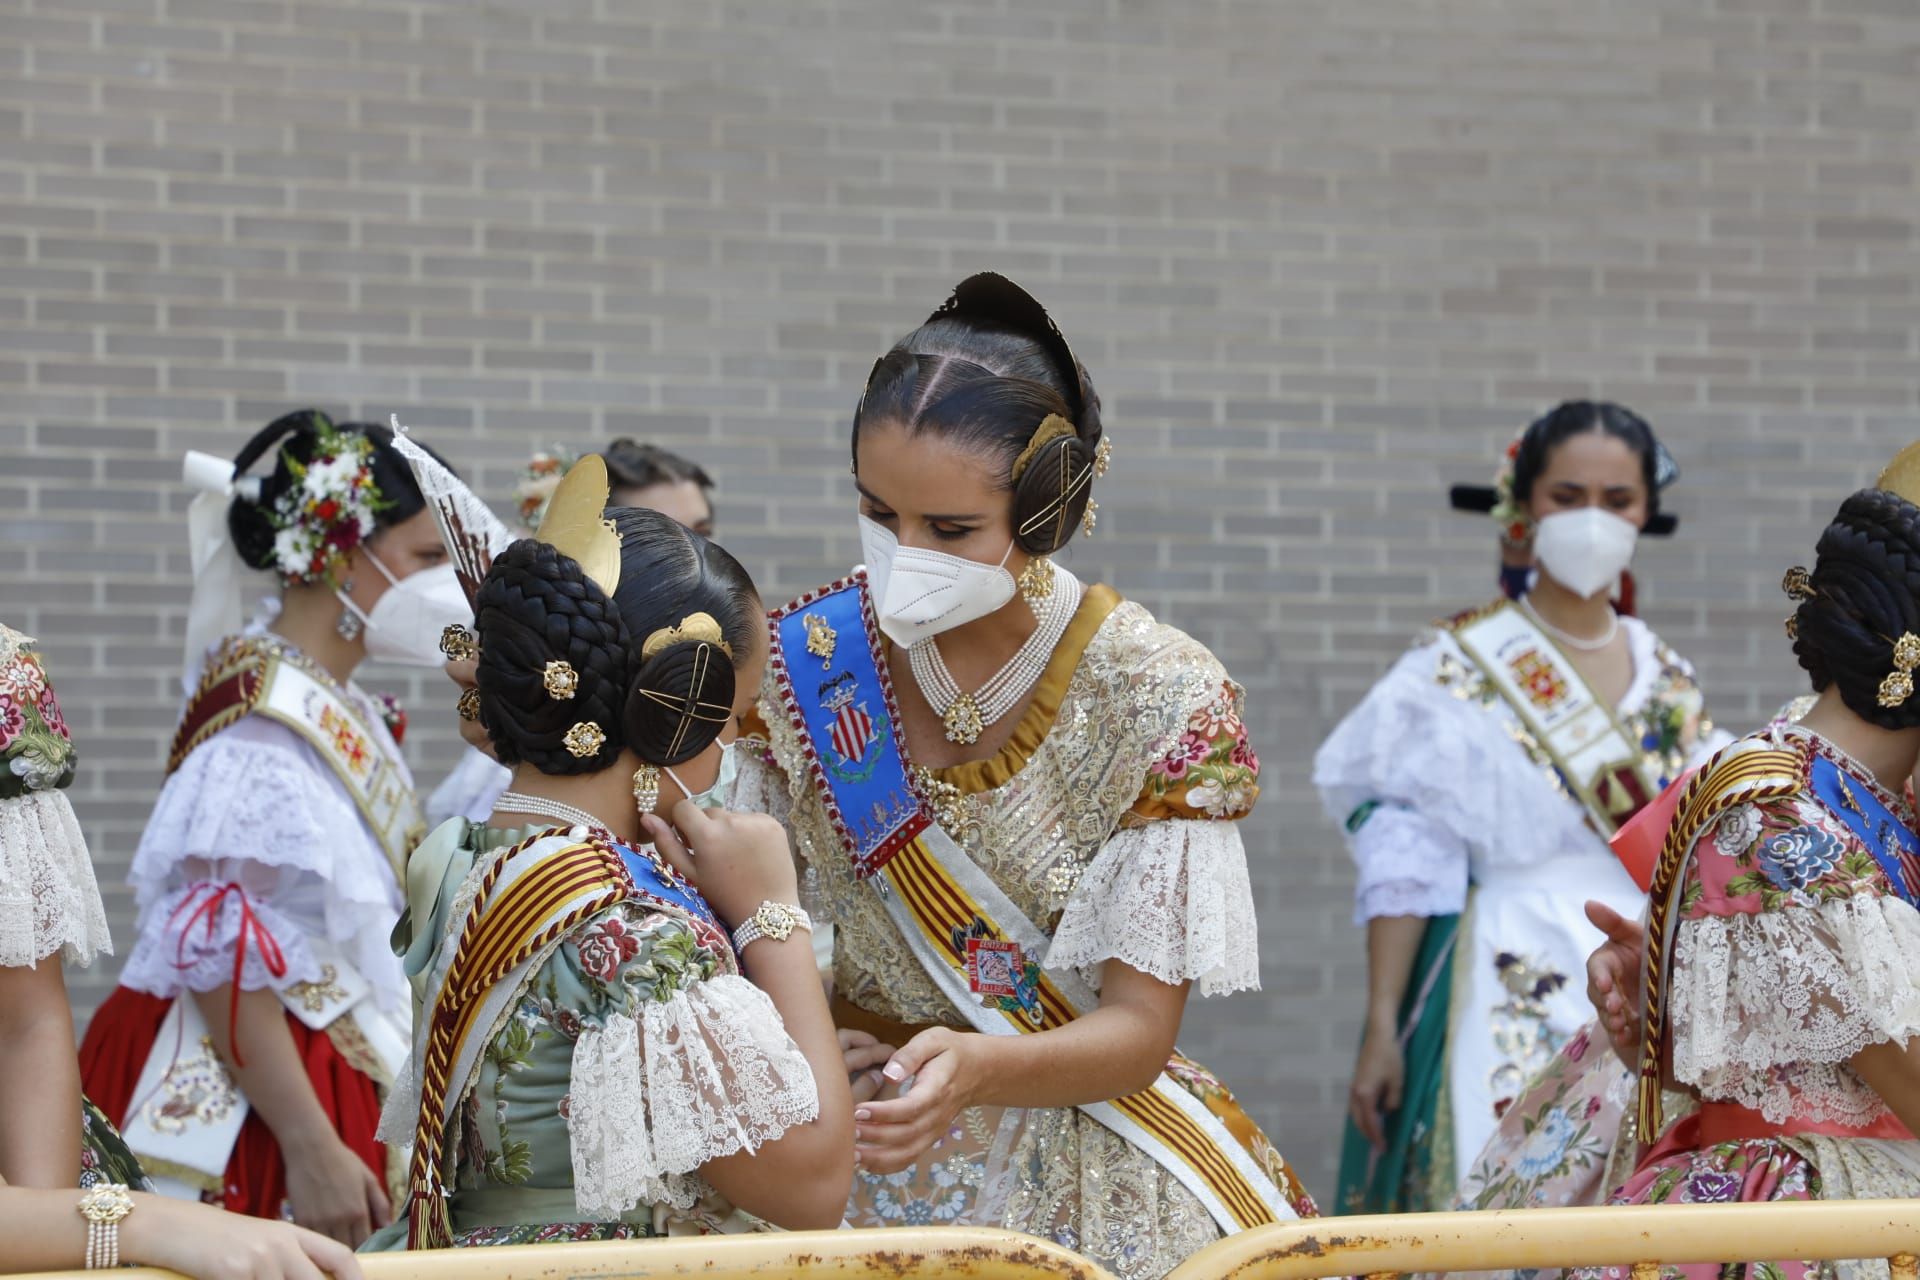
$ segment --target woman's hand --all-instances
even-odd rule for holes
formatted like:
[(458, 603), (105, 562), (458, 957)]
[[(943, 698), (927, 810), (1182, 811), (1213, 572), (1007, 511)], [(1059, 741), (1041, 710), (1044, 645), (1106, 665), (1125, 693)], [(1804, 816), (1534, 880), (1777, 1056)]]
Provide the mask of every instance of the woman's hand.
[(1385, 1118), (1402, 1105), (1405, 1073), (1404, 1055), (1394, 1028), (1370, 1027), (1364, 1038), (1358, 1055), (1349, 1098), (1350, 1115), (1358, 1129), (1377, 1152), (1386, 1147)]
[(139, 1193), (135, 1211), (126, 1218), (121, 1229), (123, 1257), (126, 1261), (170, 1269), (200, 1280), (319, 1280), (326, 1275), (338, 1280), (359, 1280), (362, 1274), (352, 1250), (334, 1240), (294, 1225), (231, 1214), (210, 1206)]
[(333, 1133), (316, 1136), (310, 1144), (284, 1144), (289, 1197), (295, 1222), (353, 1249), (392, 1219), (385, 1188), (364, 1162)]
[(873, 1101), (890, 1085), (880, 1068), (895, 1054), (895, 1047), (882, 1042), (867, 1032), (845, 1028), (835, 1028), (855, 1104)]
[(798, 902), (797, 878), (786, 831), (776, 820), (764, 814), (702, 809), (685, 798), (672, 809), (672, 826), (650, 813), (640, 819), (646, 835), (665, 858), (698, 886), (703, 897), (729, 927), (737, 927), (768, 900), (790, 905)]
[(1640, 1001), (1640, 975), (1646, 940), (1645, 929), (1637, 922), (1628, 920), (1602, 903), (1591, 900), (1584, 905), (1588, 920), (1605, 934), (1608, 940), (1587, 958), (1588, 997), (1600, 1019), (1615, 1055), (1629, 1068), (1637, 1066), (1640, 1033), (1638, 1012)]
[(980, 1035), (937, 1026), (918, 1033), (888, 1061), (881, 1074), (886, 1081), (905, 1090), (894, 1100), (858, 1102), (855, 1112), (855, 1157), (859, 1167), (882, 1175), (906, 1169), (948, 1133), (959, 1113), (974, 1102)]

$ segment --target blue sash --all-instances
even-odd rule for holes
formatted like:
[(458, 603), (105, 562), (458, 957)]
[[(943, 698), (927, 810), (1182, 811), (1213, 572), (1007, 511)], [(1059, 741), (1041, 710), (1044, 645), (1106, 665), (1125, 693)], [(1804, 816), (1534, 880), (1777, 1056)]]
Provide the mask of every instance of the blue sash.
[(910, 777), (897, 732), (898, 718), (889, 676), (878, 642), (864, 569), (850, 577), (799, 599), (771, 614), (771, 660), (788, 715), (799, 722), (810, 778), (849, 854), (857, 877), (868, 878), (931, 823)]
[(640, 895), (658, 900), (712, 926), (723, 934), (727, 932), (702, 896), (692, 887), (678, 877), (665, 878), (646, 854), (616, 842), (612, 845), (619, 856), (632, 882), (633, 887)]
[(1879, 800), (1872, 789), (1856, 781), (1850, 785), (1838, 766), (1824, 756), (1815, 755), (1810, 774), (1813, 790), (1822, 803), (1860, 839), (1886, 874), (1897, 896), (1909, 904), (1920, 908), (1920, 838)]

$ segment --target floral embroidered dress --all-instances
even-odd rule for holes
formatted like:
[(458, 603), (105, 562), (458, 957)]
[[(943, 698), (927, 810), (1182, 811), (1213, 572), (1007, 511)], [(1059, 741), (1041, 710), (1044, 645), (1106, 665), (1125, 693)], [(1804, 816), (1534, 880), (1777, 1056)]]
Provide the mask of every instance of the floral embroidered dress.
[[(346, 1143), (384, 1180), (388, 1156), (375, 1137), (382, 1089), (391, 1082), (392, 1039), (403, 1057), (409, 1012), (405, 980), (388, 939), (404, 900), (390, 851), (314, 737), (259, 707), (242, 704), (181, 756), (165, 779), (128, 875), (139, 910), (135, 941), (114, 991), (95, 1014), (80, 1048), (83, 1082), (168, 1194), (208, 1199), (236, 1212), (279, 1218), (285, 1209), (286, 1170), (277, 1141), (264, 1120), (250, 1109), (207, 1039), (175, 1033), (197, 1010), (190, 995), (227, 986), (279, 995), (318, 1098)], [(328, 726), (325, 741), (382, 779), (392, 825), (418, 827), (410, 774), (388, 723), (389, 706), (352, 684), (340, 685), (291, 645), (265, 629), (279, 602), (270, 600), (252, 626), (209, 651), (208, 672), (231, 660), (264, 672), (272, 662), (298, 671), (318, 691), (307, 703)], [(188, 703), (188, 719), (207, 688), (204, 680)]]
[[(942, 829), (1050, 941), (1046, 966), (1078, 969), (1097, 988), (1100, 964), (1112, 958), (1167, 983), (1192, 982), (1203, 996), (1258, 988), (1257, 929), (1242, 840), (1236, 825), (1258, 798), (1258, 761), (1241, 726), (1241, 689), (1204, 647), (1103, 586), (1090, 587), (1005, 748), (986, 761), (917, 772)], [(974, 1224), (1008, 1227), (1054, 1240), (1127, 1277), (1159, 1276), (1221, 1233), (1202, 1203), (1146, 1153), (1078, 1110), (977, 1108), (965, 1110), (933, 1151), (908, 1170), (883, 1176), (857, 1170), (847, 1216), (853, 1226)], [(836, 1022), (873, 1032), (896, 1046), (924, 1026), (972, 1027), (911, 952), (872, 882), (857, 878), (818, 794), (808, 785), (803, 750), (772, 678), (744, 733), (735, 807), (769, 812), (787, 824), (803, 874), (803, 896), (817, 921), (832, 922)], [(1178, 1058), (1168, 1070), (1223, 1121), (1304, 1216), (1315, 1211), (1285, 1162), (1218, 1081), (1197, 1065)]]
[[(1669, 984), (1673, 1082), (1698, 1092), (1700, 1111), (1672, 1123), (1610, 1202), (1618, 1204), (1920, 1197), (1920, 1145), (1846, 1062), (1875, 1043), (1907, 1044), (1920, 1030), (1920, 864), (1914, 857), (1914, 812), (1907, 801), (1878, 787), (1871, 774), (1806, 729), (1777, 727), (1743, 741), (1804, 752), (1809, 783), (1796, 795), (1738, 805), (1696, 841), (1680, 899)], [(1837, 1265), (1779, 1259), (1752, 1263), (1744, 1271), (1767, 1280), (1834, 1273)], [(1663, 1268), (1667, 1274), (1717, 1280), (1729, 1271), (1707, 1265)], [(1886, 1277), (1883, 1261), (1837, 1264), (1841, 1275)], [(1885, 814), (1905, 831), (1878, 830), (1869, 817)]]
[[(587, 916), (526, 971), (488, 1035), (444, 1143), (452, 1159), (450, 1214), (455, 1246), (633, 1238), (755, 1229), (761, 1224), (723, 1201), (698, 1175), (705, 1161), (756, 1147), (817, 1116), (818, 1098), (810, 1068), (767, 996), (740, 974), (729, 942), (719, 928), (685, 912), (631, 898)], [(408, 868), (409, 911), (396, 933), (424, 1029), (433, 990), (451, 964), (455, 938), (487, 871), (510, 851), (540, 854), (535, 840), (567, 843), (564, 834), (535, 826), (508, 831), (453, 818), (436, 829), (413, 855)], [(389, 1101), (381, 1132), (392, 1143), (412, 1141), (420, 1108), (419, 1053)], [(404, 1214), (362, 1247), (368, 1251), (405, 1248), (408, 1224)]]
[[(56, 695), (32, 639), (0, 623), (0, 967), (31, 967), (55, 959), (84, 966), (113, 949), (87, 846), (64, 790), (74, 778), (77, 755)], [(147, 1178), (117, 1132), (92, 1102), (82, 1097), (81, 1187), (106, 1181), (146, 1189)]]
[[(1342, 1163), (1341, 1202), (1343, 1212), (1394, 1212), (1449, 1208), (1504, 1111), (1591, 1016), (1581, 979), (1587, 954), (1603, 940), (1584, 917), (1584, 902), (1597, 898), (1632, 919), (1641, 915), (1644, 899), (1536, 737), (1445, 625), (1419, 638), (1323, 743), (1313, 775), (1328, 815), (1344, 827), (1357, 870), (1355, 922), (1386, 916), (1424, 916), (1431, 922), (1401, 1011), (1409, 1087), (1388, 1152), (1381, 1157), (1350, 1127)], [(1622, 616), (1634, 677), (1614, 712), (1665, 783), (1727, 737), (1712, 729), (1690, 666), (1638, 619)], [(1623, 1068), (1615, 1080), (1594, 1081), (1591, 1090), (1628, 1087)], [(1592, 1149), (1576, 1143), (1572, 1158), (1585, 1159)]]

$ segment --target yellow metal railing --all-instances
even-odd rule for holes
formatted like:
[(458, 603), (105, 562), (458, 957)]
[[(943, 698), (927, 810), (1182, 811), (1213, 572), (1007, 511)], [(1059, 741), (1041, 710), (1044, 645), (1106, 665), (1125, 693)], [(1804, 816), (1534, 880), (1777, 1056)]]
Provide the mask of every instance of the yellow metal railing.
[[(1920, 1280), (1920, 1199), (1732, 1205), (1561, 1209), (1317, 1219), (1262, 1228), (1222, 1240), (1186, 1260), (1166, 1280), (1306, 1280), (1310, 1277), (1359, 1276), (1377, 1280), (1408, 1274), (1597, 1266), (1630, 1268), (1632, 1280), (1655, 1280), (1659, 1264), (1786, 1259), (1889, 1258), (1893, 1280)], [(643, 1241), (542, 1245), (375, 1255), (361, 1259), (367, 1280), (566, 1280), (694, 1276), (707, 1280), (792, 1277), (808, 1280), (1112, 1280), (1102, 1267), (1047, 1241), (999, 1229), (946, 1227), (674, 1238)], [(171, 1280), (173, 1273), (147, 1268), (116, 1272), (127, 1280)], [(45, 1273), (36, 1280), (81, 1279), (87, 1272)]]
[(1168, 1280), (1291, 1280), (1340, 1275), (1387, 1277), (1405, 1274), (1594, 1266), (1631, 1268), (1632, 1280), (1653, 1280), (1661, 1263), (1708, 1263), (1792, 1259), (1889, 1258), (1893, 1280), (1915, 1280), (1920, 1244), (1920, 1199), (1720, 1205), (1670, 1205), (1624, 1208), (1589, 1208), (1328, 1218), (1288, 1223), (1237, 1234), (1200, 1251), (1169, 1275)]

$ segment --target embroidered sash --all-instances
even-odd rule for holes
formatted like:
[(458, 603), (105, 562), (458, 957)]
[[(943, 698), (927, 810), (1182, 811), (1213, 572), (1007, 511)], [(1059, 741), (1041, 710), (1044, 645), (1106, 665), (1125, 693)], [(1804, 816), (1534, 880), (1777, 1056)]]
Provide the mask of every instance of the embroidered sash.
[(166, 773), (174, 773), (197, 746), (247, 715), (259, 714), (285, 725), (307, 742), (346, 788), (403, 885), (406, 857), (427, 831), (413, 794), (395, 763), (386, 757), (360, 710), (302, 656), (268, 637), (233, 637), (213, 656), (186, 708), (171, 746)]
[(639, 899), (690, 919), (702, 934), (724, 941), (725, 933), (702, 898), (676, 877), (663, 876), (646, 856), (591, 836), (577, 842), (561, 830), (549, 830), (505, 851), (484, 871), (477, 892), (448, 957), (437, 967), (422, 1001), (429, 1013), (416, 1030), (415, 1068), (419, 1078), (420, 1102), (409, 1174), (408, 1248), (449, 1248), (452, 1241), (446, 1185), (446, 1135), (459, 1102), (469, 1090), (487, 1040), (518, 999), (525, 982), (580, 923), (620, 901)]
[(1806, 785), (1811, 751), (1739, 744), (1716, 756), (1686, 783), (1653, 873), (1642, 975), (1642, 1033), (1637, 1127), (1644, 1145), (1658, 1140), (1663, 1126), (1662, 1071), (1667, 1039), (1666, 1006), (1670, 976), (1668, 962), (1681, 914), (1680, 901), (1695, 843), (1717, 820), (1739, 804), (1792, 796)]
[[(925, 971), (976, 1031), (1007, 1036), (1056, 1029), (1097, 1005), (1097, 995), (1072, 971), (1047, 969), (1042, 962), (1051, 942), (933, 820), (908, 774), (898, 717), (863, 571), (773, 613), (771, 663), (785, 708), (802, 744), (809, 775), (858, 878), (872, 882), (893, 922)], [(1080, 1106), (1081, 1110), (1144, 1151), (1194, 1194), (1227, 1233), (1297, 1216), (1279, 1188), (1205, 1105), (1163, 1071), (1152, 1087), (1134, 1095)]]
[(1515, 604), (1504, 600), (1446, 624), (1448, 630), (1549, 759), (1570, 793), (1583, 805), (1595, 830), (1607, 838), (1661, 792), (1665, 784), (1659, 759), (1643, 751), (1605, 699), (1596, 694), (1564, 652)]
[(1909, 905), (1920, 909), (1920, 839), (1868, 788), (1849, 783), (1843, 771), (1832, 761), (1816, 754), (1809, 769), (1809, 782), (1817, 798), (1864, 844), (1887, 877), (1895, 894)]

